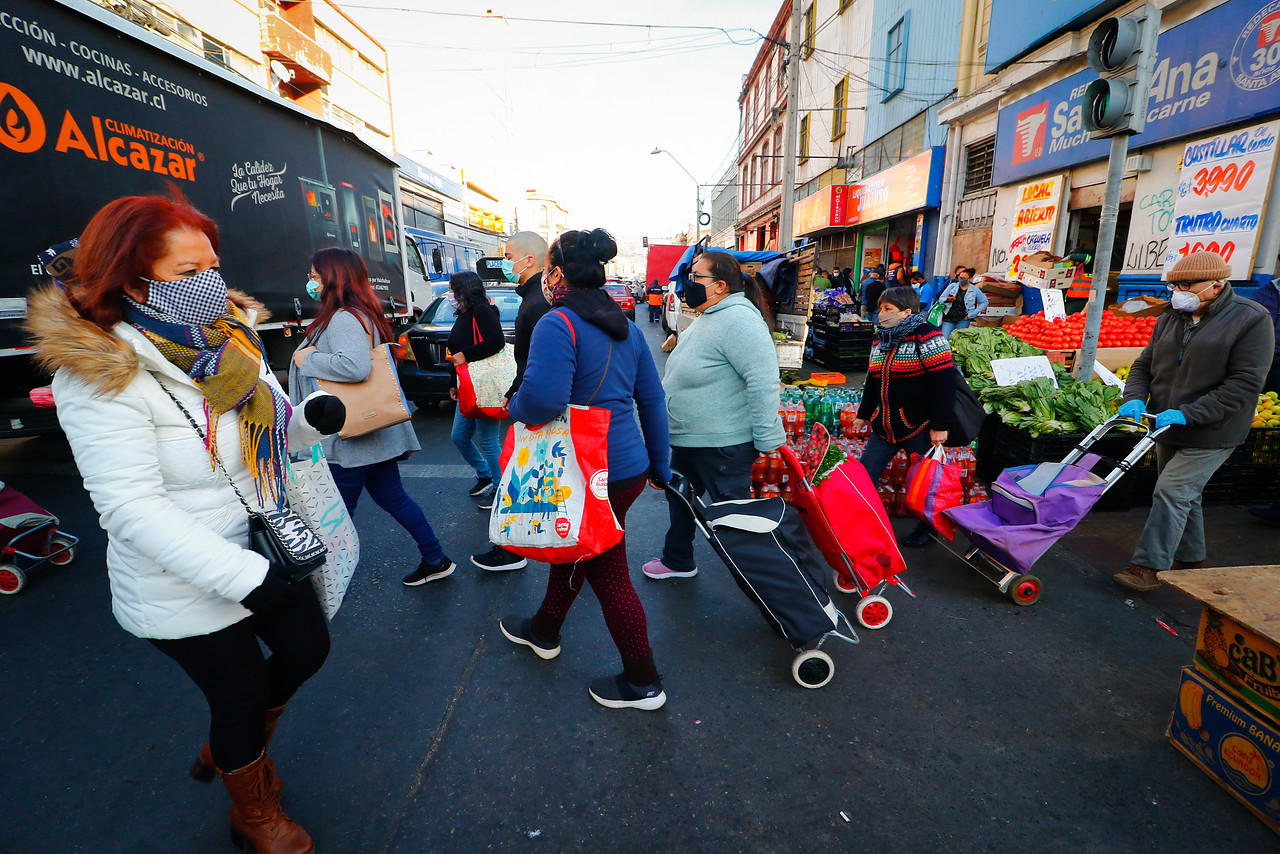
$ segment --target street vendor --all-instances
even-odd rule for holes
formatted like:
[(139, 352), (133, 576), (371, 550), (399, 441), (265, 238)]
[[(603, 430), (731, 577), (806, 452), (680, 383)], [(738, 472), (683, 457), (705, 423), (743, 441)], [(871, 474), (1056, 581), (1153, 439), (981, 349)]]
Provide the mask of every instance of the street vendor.
[(1274, 337), (1270, 318), (1263, 307), (1236, 294), (1227, 280), (1231, 270), (1219, 254), (1195, 251), (1177, 262), (1168, 275), (1170, 302), (1128, 375), (1120, 415), (1138, 420), (1145, 411), (1155, 413), (1155, 428), (1170, 428), (1156, 439), (1158, 475), (1150, 513), (1128, 567), (1115, 575), (1116, 582), (1142, 592), (1160, 587), (1157, 571), (1202, 567), (1207, 556), (1200, 494), (1210, 478), (1248, 436), (1257, 400), (1272, 360)]

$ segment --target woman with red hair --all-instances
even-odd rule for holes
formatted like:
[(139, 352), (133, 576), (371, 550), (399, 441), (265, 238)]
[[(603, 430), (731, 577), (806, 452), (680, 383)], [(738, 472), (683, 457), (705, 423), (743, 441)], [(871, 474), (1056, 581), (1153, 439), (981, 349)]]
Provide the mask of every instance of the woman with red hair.
[[(290, 395), (296, 402), (316, 387), (316, 379), (354, 384), (367, 379), (371, 371), (371, 346), (392, 339), (392, 332), (370, 283), (364, 261), (358, 253), (344, 248), (332, 247), (319, 250), (312, 258), (307, 291), (322, 304), (291, 364), (289, 379)], [(409, 587), (450, 576), (457, 567), (446, 555), (421, 507), (407, 494), (400, 477), (398, 461), (421, 448), (411, 422), (403, 422), (354, 438), (329, 437), (322, 443), (336, 484), (349, 513), (353, 516), (360, 494), (367, 489), (371, 498), (413, 536), (421, 557), (419, 565), (402, 580)]]
[(115, 616), (122, 626), (176, 661), (206, 696), (210, 710), (209, 740), (190, 773), (207, 783), (218, 773), (231, 796), (230, 824), (236, 843), (263, 852), (312, 852), (311, 836), (280, 809), (280, 782), (265, 749), (287, 701), (323, 663), (330, 647), (327, 625), (309, 584), (291, 584), (285, 570), (248, 548), (248, 520), (236, 492), (270, 510), (283, 504), (287, 447), (306, 448), (341, 426), (346, 412), (338, 399), (318, 392), (293, 408), (268, 368), (253, 322), (266, 316), (262, 305), (226, 287), (218, 267), (218, 230), (214, 223), (175, 193), (175, 198), (125, 197), (107, 204), (89, 222), (74, 252), (74, 273), (32, 295), (28, 323), (44, 364), (55, 372), (52, 386), (57, 413), (108, 538), (106, 558)]

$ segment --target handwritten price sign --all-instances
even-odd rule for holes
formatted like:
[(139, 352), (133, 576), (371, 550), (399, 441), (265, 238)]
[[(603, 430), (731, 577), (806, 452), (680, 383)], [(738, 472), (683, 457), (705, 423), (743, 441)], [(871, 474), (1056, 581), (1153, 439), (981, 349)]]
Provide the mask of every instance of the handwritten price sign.
[(1251, 276), (1261, 217), (1275, 162), (1280, 123), (1267, 123), (1194, 141), (1184, 148), (1180, 181), (1175, 193), (1175, 208), (1164, 260), (1165, 275), (1179, 259), (1194, 252), (1207, 251), (1220, 255), (1231, 267), (1231, 279), (1246, 279)]
[(1199, 169), (1194, 175), (1192, 192), (1201, 196), (1230, 191), (1243, 192), (1256, 169), (1256, 161), (1250, 159), (1242, 165), (1233, 162), (1226, 165)]

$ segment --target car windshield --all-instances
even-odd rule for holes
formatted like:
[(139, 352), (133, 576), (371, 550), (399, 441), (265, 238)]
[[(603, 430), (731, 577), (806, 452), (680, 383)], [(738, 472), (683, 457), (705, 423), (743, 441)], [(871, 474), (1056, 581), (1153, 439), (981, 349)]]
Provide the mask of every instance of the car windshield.
[[(499, 311), (501, 324), (514, 324), (521, 302), (520, 296), (512, 289), (492, 289), (487, 292), (491, 301), (495, 304)], [(426, 323), (433, 325), (452, 326), (455, 316), (447, 298), (440, 298), (429, 307), (422, 320)]]

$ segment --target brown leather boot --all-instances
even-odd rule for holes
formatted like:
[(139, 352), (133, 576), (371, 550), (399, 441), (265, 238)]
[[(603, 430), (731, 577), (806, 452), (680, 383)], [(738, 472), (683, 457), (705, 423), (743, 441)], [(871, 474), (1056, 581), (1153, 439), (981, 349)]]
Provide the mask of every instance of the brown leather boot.
[(1131, 564), (1113, 577), (1117, 583), (1140, 592), (1144, 592), (1156, 589), (1161, 586), (1161, 582), (1156, 576), (1156, 570), (1135, 564)]
[(1204, 560), (1189, 562), (1174, 560), (1171, 568), (1174, 570), (1181, 570), (1202, 568), (1205, 564)]
[[(206, 742), (200, 750), (197, 758), (192, 764), (188, 772), (190, 777), (196, 781), (208, 784), (217, 776), (217, 770), (212, 757), (210, 744)], [(266, 710), (264, 721), (265, 738), (264, 749), (268, 747), (281, 716), (286, 708), (287, 704)], [(281, 790), (282, 784), (278, 778), (274, 778), (278, 794)]]
[(315, 847), (310, 835), (283, 812), (274, 784), (275, 776), (273, 764), (264, 751), (255, 761), (240, 769), (230, 772), (219, 772), (232, 801), (229, 816), (232, 841), (240, 851), (255, 851), (259, 854), (311, 854)]

